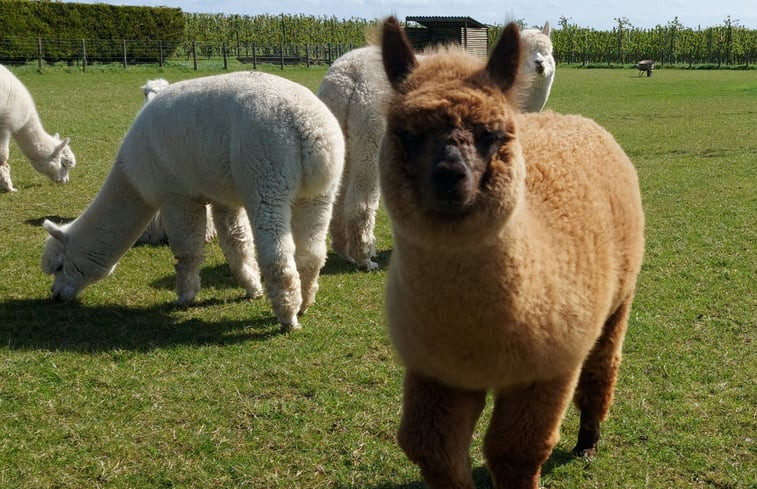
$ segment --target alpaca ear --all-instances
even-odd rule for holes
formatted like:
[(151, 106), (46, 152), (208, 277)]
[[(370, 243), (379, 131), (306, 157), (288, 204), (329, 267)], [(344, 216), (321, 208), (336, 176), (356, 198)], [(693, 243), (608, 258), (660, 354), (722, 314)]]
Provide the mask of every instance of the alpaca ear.
[(542, 30), (542, 33), (548, 37), (549, 37), (551, 32), (551, 28), (549, 22), (550, 21), (546, 21)]
[(70, 140), (70, 138), (65, 138), (64, 140), (60, 141), (58, 145), (56, 147), (53, 152), (53, 157), (57, 157), (64, 148), (69, 144)]
[(415, 56), (411, 45), (399, 22), (396, 17), (392, 16), (385, 20), (383, 26), (381, 47), (382, 49), (382, 58), (385, 71), (392, 86), (395, 90), (399, 90), (402, 83), (417, 65), (417, 60)]
[(41, 225), (47, 230), (51, 237), (62, 243), (66, 243), (66, 236), (62, 229), (49, 220), (45, 219)]
[(491, 54), (486, 66), (486, 70), (491, 79), (498, 84), (502, 91), (506, 91), (512, 87), (516, 79), (521, 56), (520, 43), (520, 34), (519, 29), (516, 23), (512, 22), (505, 26), (501, 37)]

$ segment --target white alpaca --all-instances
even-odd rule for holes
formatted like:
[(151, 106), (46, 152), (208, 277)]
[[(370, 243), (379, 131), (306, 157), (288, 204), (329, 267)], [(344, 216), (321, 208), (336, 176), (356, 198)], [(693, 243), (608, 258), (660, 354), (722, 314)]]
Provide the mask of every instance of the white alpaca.
[(50, 135), (44, 130), (31, 95), (24, 85), (4, 66), (0, 65), (0, 191), (13, 192), (17, 190), (12, 183), (8, 161), (10, 137), (13, 137), (21, 150), (30, 161), (35, 170), (57, 183), (65, 183), (69, 181), (68, 170), (76, 165), (75, 157), (69, 146), (69, 138), (61, 140), (58, 134)]
[[(382, 65), (380, 48), (376, 46), (367, 46), (349, 52), (334, 61), (324, 78), (318, 92), (319, 96), (333, 112), (342, 127), (345, 137), (346, 152), (345, 169), (341, 186), (335, 203), (330, 229), (333, 250), (347, 260), (356, 264), (358, 268), (373, 269), (378, 268), (378, 264), (370, 259), (375, 255), (375, 217), (379, 204), (380, 194), (378, 182), (377, 151), (385, 130), (383, 109), (390, 87)], [(542, 30), (524, 31), (522, 37), (524, 52), (520, 73), (523, 73), (521, 98), (527, 111), (541, 111), (549, 95), (555, 71), (555, 65), (550, 38), (550, 29), (548, 21)]]
[(346, 154), (345, 167), (341, 186), (337, 196), (330, 225), (332, 248), (341, 256), (361, 268), (370, 269), (378, 268), (378, 264), (370, 259), (375, 255), (375, 240), (374, 235), (375, 217), (379, 204), (378, 170), (376, 157), (380, 141), (386, 127), (382, 110), (383, 102), (390, 92), (390, 86), (382, 67), (380, 48), (375, 45), (352, 50), (334, 61), (324, 78), (318, 92), (319, 96), (335, 115), (341, 126), (345, 136)]
[(547, 21), (542, 29), (526, 29), (521, 32), (521, 45), (522, 49), (521, 66), (519, 72), (527, 74), (530, 78), (527, 82), (528, 89), (523, 92), (522, 109), (527, 112), (541, 112), (549, 97), (555, 74), (555, 61), (552, 53), (553, 49), (550, 37), (551, 31), (550, 25)]
[[(158, 245), (168, 243), (168, 238), (159, 213), (158, 211), (149, 223), (142, 234), (137, 240), (135, 244), (141, 244)], [(149, 80), (141, 87), (144, 97), (145, 104), (157, 95), (158, 92), (169, 86), (169, 82), (161, 78)], [(210, 205), (206, 205), (206, 226), (205, 241), (209, 242), (213, 240), (217, 234), (213, 220), (212, 209)], [(246, 220), (246, 214), (241, 222), (242, 226)]]
[(112, 169), (99, 194), (79, 218), (61, 227), (46, 220), (43, 225), (49, 231), (42, 260), (43, 272), (54, 275), (52, 297), (71, 300), (85, 286), (109, 275), (118, 261), (139, 236), (156, 211), (160, 209), (172, 252), (176, 258), (178, 304), (190, 304), (200, 288), (199, 270), (203, 257), (206, 203), (212, 203), (221, 246), (235, 276), (242, 282), (249, 296), (260, 295), (260, 274), (240, 216), (244, 206), (251, 222), (259, 262), (267, 293), (281, 327), (298, 328), (297, 316), (315, 301), (319, 272), (326, 260), (326, 238), (331, 209), (343, 167), (344, 143), (339, 125), (326, 106), (307, 88), (277, 76), (256, 72), (238, 72), (175, 83), (164, 89), (142, 109), (124, 139)]
[(141, 88), (143, 92), (144, 98), (144, 102), (146, 103), (150, 100), (160, 91), (168, 86), (169, 86), (169, 82), (161, 77), (157, 79), (149, 80)]

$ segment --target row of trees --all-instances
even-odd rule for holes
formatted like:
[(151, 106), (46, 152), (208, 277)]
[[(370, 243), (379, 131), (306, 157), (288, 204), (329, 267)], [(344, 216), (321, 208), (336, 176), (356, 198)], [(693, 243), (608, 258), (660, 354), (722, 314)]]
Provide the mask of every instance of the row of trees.
[[(617, 26), (609, 31), (580, 27), (563, 15), (551, 34), (557, 61), (567, 63), (601, 63), (628, 64), (643, 59), (654, 59), (663, 64), (708, 64), (749, 65), (754, 63), (757, 56), (757, 31), (743, 26), (729, 16), (718, 26), (692, 28), (684, 26), (677, 17), (666, 24), (649, 29), (634, 27), (626, 17), (616, 18)], [(358, 46), (365, 43), (366, 34), (371, 37), (376, 28), (376, 21), (356, 18), (341, 20), (331, 17), (272, 15), (249, 16), (214, 14), (186, 14), (185, 39), (214, 43), (255, 43), (259, 45), (332, 43)], [(503, 25), (494, 25), (489, 28), (490, 47), (494, 45), (502, 31)], [(521, 28), (528, 27), (524, 20), (519, 20)]]
[[(0, 62), (23, 62), (34, 59), (44, 59), (48, 61), (85, 59), (106, 62), (110, 61), (153, 62), (196, 55), (200, 44), (200, 56), (229, 55), (233, 56), (301, 54), (317, 48), (328, 54), (332, 46), (353, 47), (364, 45), (367, 37), (373, 37), (378, 21), (357, 18), (345, 19), (299, 15), (257, 15), (191, 14), (167, 8), (128, 7), (20, 0), (0, 0)], [(626, 17), (616, 18), (617, 25), (611, 31), (602, 31), (578, 26), (564, 15), (552, 31), (555, 56), (562, 63), (599, 63), (626, 64), (649, 58), (664, 64), (752, 65), (757, 54), (757, 31), (740, 25), (729, 17), (721, 25), (695, 29), (681, 24), (677, 17), (666, 24), (650, 29), (635, 28)], [(502, 30), (502, 24), (489, 27), (490, 46), (494, 45)], [(329, 61), (330, 53), (323, 57)]]
[(617, 25), (610, 31), (599, 31), (583, 28), (570, 23), (569, 19), (563, 16), (553, 34), (553, 41), (557, 58), (561, 61), (571, 63), (605, 62), (610, 63), (632, 63), (642, 59), (654, 59), (663, 64), (709, 64), (748, 65), (754, 63), (757, 52), (757, 31), (741, 26), (729, 16), (724, 20), (722, 25), (696, 29), (682, 25), (677, 17), (663, 26), (659, 25), (651, 29), (642, 29), (634, 27), (626, 17), (615, 18)]

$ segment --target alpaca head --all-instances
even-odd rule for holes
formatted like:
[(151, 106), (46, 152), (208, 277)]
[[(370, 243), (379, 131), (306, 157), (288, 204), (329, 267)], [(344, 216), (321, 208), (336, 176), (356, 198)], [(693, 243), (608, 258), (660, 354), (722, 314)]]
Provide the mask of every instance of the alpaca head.
[(39, 172), (45, 175), (51, 180), (57, 183), (67, 183), (69, 179), (68, 171), (76, 165), (76, 160), (74, 155), (69, 146), (70, 138), (61, 139), (57, 133), (52, 137), (55, 146), (49, 156), (38, 161), (32, 161), (33, 167)]
[(395, 92), (387, 107), (387, 130), (382, 144), (379, 164), (383, 192), (389, 213), (405, 223), (415, 236), (432, 236), (439, 230), (457, 235), (489, 229), (496, 233), (497, 226), (491, 224), (505, 222), (522, 195), (525, 178), (525, 166), (516, 134), (514, 89), (520, 60), (520, 39), (517, 24), (510, 23), (486, 63), (454, 47), (440, 48), (434, 52), (428, 52), (419, 60), (396, 19), (390, 18), (384, 23), (382, 54), (385, 70)]
[(85, 256), (74, 256), (76, 251), (67, 246), (70, 240), (67, 231), (69, 225), (58, 226), (46, 219), (42, 226), (48, 231), (49, 235), (46, 240), (42, 260), (42, 272), (54, 277), (51, 293), (54, 300), (73, 300), (82, 288), (105, 277), (111, 273), (113, 268), (102, 267)]
[(144, 102), (146, 103), (154, 97), (160, 91), (169, 86), (169, 82), (164, 79), (161, 78), (157, 79), (149, 80), (146, 84), (141, 87), (144, 95)]
[(529, 29), (521, 31), (521, 41), (523, 52), (523, 56), (521, 70), (528, 74), (536, 79), (549, 80), (553, 78), (555, 71), (555, 61), (553, 55), (553, 47), (550, 37), (551, 29), (548, 21), (542, 29)]

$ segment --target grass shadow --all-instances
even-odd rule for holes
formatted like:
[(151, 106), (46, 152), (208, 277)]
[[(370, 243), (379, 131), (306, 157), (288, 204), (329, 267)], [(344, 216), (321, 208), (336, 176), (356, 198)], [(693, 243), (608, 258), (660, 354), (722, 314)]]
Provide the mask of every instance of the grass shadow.
[(55, 351), (59, 350), (88, 353), (120, 349), (124, 350), (145, 351), (178, 345), (224, 345), (252, 341), (263, 341), (283, 333), (274, 317), (258, 318), (247, 320), (225, 320), (213, 322), (192, 318), (181, 318), (173, 314), (179, 306), (163, 305), (147, 308), (136, 308), (112, 305), (95, 307), (81, 305), (77, 301), (61, 303), (38, 299), (7, 300), (0, 304), (0, 342), (11, 350), (37, 349)]
[(25, 224), (36, 227), (41, 227), (43, 222), (46, 220), (49, 220), (57, 225), (61, 225), (72, 221), (76, 218), (64, 217), (57, 215), (48, 215), (33, 219), (26, 219)]
[[(202, 287), (225, 289), (236, 288), (240, 289), (240, 300), (244, 298), (244, 292), (239, 284), (233, 276), (227, 263), (223, 263), (213, 266), (201, 267), (200, 276)], [(158, 290), (176, 290), (176, 275), (173, 273), (154, 280), (150, 284), (151, 287)]]
[[(323, 275), (335, 275), (348, 274), (358, 272), (367, 272), (367, 270), (359, 270), (354, 264), (349, 262), (337, 254), (330, 251), (328, 254), (326, 262), (320, 273)], [(379, 266), (379, 270), (387, 270), (392, 252), (392, 249), (377, 251), (376, 255), (373, 259)]]
[[(201, 282), (203, 287), (209, 287), (221, 289), (234, 288), (240, 288), (227, 263), (224, 263), (213, 266), (201, 267), (200, 274)], [(348, 262), (335, 253), (329, 251), (326, 263), (319, 274), (324, 275), (345, 275), (355, 273), (369, 273), (365, 270), (358, 270), (354, 264)], [(160, 278), (151, 282), (150, 286), (158, 290), (174, 290), (176, 286), (176, 277), (174, 273)], [(386, 270), (388, 266), (391, 254), (391, 250), (383, 250), (378, 252), (374, 259), (379, 265), (379, 270)]]
[[(548, 475), (557, 468), (573, 461), (577, 458), (568, 451), (556, 448), (542, 468), (542, 475)], [(480, 466), (473, 469), (473, 478), (476, 489), (493, 489), (493, 484), (488, 469), (484, 466)], [(428, 486), (421, 480), (400, 484), (388, 482), (381, 483), (366, 489), (427, 489)], [(338, 489), (349, 489), (346, 486)]]

